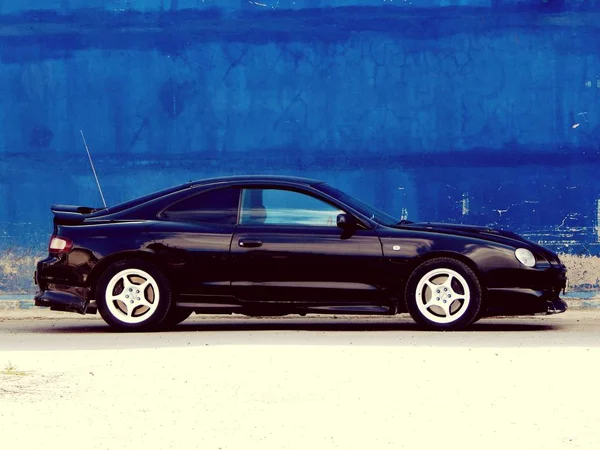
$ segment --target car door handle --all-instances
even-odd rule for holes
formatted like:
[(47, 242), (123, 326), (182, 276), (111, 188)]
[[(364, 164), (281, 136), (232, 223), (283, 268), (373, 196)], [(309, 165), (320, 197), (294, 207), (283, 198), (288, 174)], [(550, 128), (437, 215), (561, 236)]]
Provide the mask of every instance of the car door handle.
[(247, 248), (255, 248), (263, 246), (263, 242), (259, 240), (245, 239), (241, 240), (239, 240), (238, 244), (240, 247)]

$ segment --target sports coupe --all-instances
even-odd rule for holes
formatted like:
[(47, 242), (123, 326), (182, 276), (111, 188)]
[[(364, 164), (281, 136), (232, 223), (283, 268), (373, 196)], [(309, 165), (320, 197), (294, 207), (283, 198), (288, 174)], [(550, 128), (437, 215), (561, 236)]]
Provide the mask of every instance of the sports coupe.
[(391, 315), (407, 312), (423, 327), (436, 330), (461, 330), (484, 316), (564, 313), (568, 305), (558, 296), (566, 288), (566, 269), (554, 252), (510, 232), (483, 227), (438, 223), (401, 221), (321, 181), (294, 177), (272, 176), (244, 176), (203, 180), (187, 183), (107, 208), (53, 205), (54, 231), (50, 239), (48, 257), (38, 262), (34, 277), (39, 289), (35, 296), (35, 304), (56, 310), (99, 315), (111, 326), (123, 331), (158, 330), (175, 326), (193, 313), (262, 316), (297, 314), (348, 314)]

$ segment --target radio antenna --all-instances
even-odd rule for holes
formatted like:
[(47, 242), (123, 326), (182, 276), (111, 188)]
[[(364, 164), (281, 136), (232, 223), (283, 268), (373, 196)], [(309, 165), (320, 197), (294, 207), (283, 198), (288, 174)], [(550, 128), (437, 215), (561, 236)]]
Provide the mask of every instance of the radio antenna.
[(103, 202), (105, 208), (107, 209), (107, 205), (103, 194), (95, 168), (92, 159), (86, 140), (84, 134), (82, 130), (80, 130), (80, 131), (86, 151), (89, 159), (94, 176)]

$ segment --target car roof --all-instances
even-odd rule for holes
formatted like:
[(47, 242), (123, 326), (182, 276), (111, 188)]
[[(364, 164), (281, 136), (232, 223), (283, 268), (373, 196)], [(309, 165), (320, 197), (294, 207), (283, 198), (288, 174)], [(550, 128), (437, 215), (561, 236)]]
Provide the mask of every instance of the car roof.
[(148, 201), (191, 188), (195, 187), (208, 186), (212, 184), (245, 183), (243, 182), (258, 183), (285, 183), (300, 184), (312, 186), (323, 183), (322, 181), (308, 178), (290, 176), (268, 175), (241, 175), (237, 176), (233, 176), (210, 178), (198, 180), (172, 186), (168, 188), (150, 193), (143, 196), (132, 199), (105, 209), (104, 208), (91, 215), (92, 217), (101, 215), (117, 213), (142, 204)]
[(189, 186), (196, 186), (217, 183), (242, 182), (283, 182), (313, 185), (322, 183), (324, 181), (302, 177), (278, 175), (239, 175), (237, 176), (232, 176), (211, 178), (194, 181), (187, 184)]

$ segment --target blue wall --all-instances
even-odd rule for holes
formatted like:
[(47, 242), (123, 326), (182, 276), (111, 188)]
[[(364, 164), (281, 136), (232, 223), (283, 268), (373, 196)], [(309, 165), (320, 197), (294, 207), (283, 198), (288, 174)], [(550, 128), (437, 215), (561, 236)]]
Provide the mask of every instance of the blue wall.
[(17, 246), (43, 252), (50, 232), (50, 203), (98, 205), (100, 201), (78, 130), (84, 130), (110, 205), (170, 185), (207, 176), (250, 173), (284, 173), (321, 178), (410, 220), (454, 221), (512, 228), (561, 251), (600, 254), (598, 225), (600, 189), (600, 0), (295, 0), (0, 0), (0, 249)]

